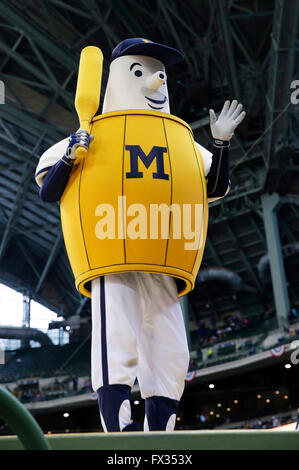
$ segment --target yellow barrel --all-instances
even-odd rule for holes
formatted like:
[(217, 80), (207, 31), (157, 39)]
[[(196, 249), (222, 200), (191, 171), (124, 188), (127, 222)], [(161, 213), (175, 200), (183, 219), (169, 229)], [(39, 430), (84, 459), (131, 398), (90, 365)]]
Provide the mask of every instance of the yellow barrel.
[(208, 207), (203, 162), (191, 130), (187, 123), (174, 116), (160, 112), (139, 110), (129, 110), (102, 114), (93, 119), (91, 133), (95, 137), (85, 158), (76, 163), (67, 186), (61, 199), (61, 218), (65, 243), (69, 259), (75, 278), (76, 288), (84, 295), (91, 297), (91, 280), (104, 275), (132, 271), (169, 274), (178, 280), (178, 296), (183, 295), (193, 289), (195, 280), (202, 258), (206, 237), (208, 218)]

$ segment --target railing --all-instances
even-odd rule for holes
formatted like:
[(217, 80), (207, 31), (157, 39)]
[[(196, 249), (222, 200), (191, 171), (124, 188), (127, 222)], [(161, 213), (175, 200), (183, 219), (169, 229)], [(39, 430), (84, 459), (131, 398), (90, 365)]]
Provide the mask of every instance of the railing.
[(4, 388), (0, 386), (0, 415), (6, 422), (10, 428), (19, 438), (26, 450), (52, 450), (42, 431), (37, 422), (21, 403), (9, 392)]

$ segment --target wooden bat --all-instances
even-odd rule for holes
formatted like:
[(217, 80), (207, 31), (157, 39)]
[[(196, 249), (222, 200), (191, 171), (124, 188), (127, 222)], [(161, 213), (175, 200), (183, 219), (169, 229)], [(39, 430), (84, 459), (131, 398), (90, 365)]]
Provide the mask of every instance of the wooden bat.
[[(86, 130), (89, 134), (92, 120), (99, 107), (102, 73), (103, 55), (100, 49), (94, 46), (89, 46), (82, 49), (80, 57), (78, 76), (75, 99), (75, 109), (76, 109), (80, 124), (80, 130)], [(80, 145), (76, 150), (76, 154), (78, 158), (82, 158), (87, 154), (87, 149)]]

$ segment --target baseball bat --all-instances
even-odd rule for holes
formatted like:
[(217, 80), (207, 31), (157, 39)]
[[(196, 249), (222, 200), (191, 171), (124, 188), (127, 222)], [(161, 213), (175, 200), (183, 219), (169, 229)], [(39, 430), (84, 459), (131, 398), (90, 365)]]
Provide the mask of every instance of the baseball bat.
[[(99, 106), (102, 74), (103, 55), (100, 49), (94, 46), (88, 46), (81, 50), (78, 74), (77, 84), (75, 98), (75, 109), (76, 109), (80, 124), (80, 130), (85, 130), (90, 133), (91, 121), (97, 111)], [(87, 154), (87, 149), (80, 145), (76, 150), (76, 155), (78, 158), (82, 158)]]

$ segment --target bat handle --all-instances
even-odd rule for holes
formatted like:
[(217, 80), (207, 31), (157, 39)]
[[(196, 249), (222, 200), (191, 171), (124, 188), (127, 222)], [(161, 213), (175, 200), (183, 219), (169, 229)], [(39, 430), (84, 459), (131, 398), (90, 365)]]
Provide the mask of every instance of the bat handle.
[[(83, 159), (87, 155), (88, 149), (82, 146), (78, 146), (75, 153), (77, 157), (77, 160)], [(80, 123), (80, 129), (78, 130), (84, 130), (90, 133), (90, 122), (86, 121), (84, 121)]]
[(76, 153), (75, 151), (77, 158), (77, 159), (81, 159), (85, 157), (87, 154), (87, 149), (85, 147), (81, 146), (80, 146), (76, 149)]

